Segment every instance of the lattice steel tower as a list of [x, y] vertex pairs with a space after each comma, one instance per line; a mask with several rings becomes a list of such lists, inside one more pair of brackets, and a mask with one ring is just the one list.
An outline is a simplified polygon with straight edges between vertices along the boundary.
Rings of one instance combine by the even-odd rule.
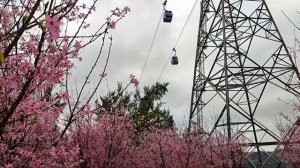
[[[268, 128], [268, 124], [259, 122], [256, 117], [261, 113], [268, 113], [271, 117], [274, 112], [261, 110], [260, 105], [264, 100], [268, 99], [266, 92], [269, 88], [274, 88], [296, 95], [300, 95], [296, 87], [299, 87], [299, 74], [280, 33], [264, 0], [201, 0], [200, 19], [193, 82], [189, 126], [189, 130], [200, 130], [210, 135], [216, 131], [221, 131], [226, 133], [228, 140], [243, 136], [246, 139], [249, 146], [249, 151], [256, 155], [248, 159], [247, 167], [262, 167], [280, 165], [280, 161], [276, 158], [270, 158], [269, 153], [262, 151], [274, 149], [280, 139], [278, 135], [270, 130], [274, 128]], [[203, 121], [208, 120], [203, 118], [204, 114], [209, 115], [213, 112], [217, 114], [214, 123], [207, 127], [203, 126]]]

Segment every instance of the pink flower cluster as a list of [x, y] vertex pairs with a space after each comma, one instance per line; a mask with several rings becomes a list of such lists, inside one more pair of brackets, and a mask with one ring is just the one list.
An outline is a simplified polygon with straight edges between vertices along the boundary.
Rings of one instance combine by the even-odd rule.
[[50, 36], [51, 39], [55, 40], [59, 38], [60, 28], [61, 21], [60, 20], [58, 16], [57, 15], [51, 16], [47, 14], [45, 16], [46, 23], [45, 25], [48, 30], [49, 30]]
[[139, 85], [139, 81], [136, 77], [135, 79], [135, 76], [132, 74], [129, 75], [130, 80], [130, 84], [131, 83], [136, 87], [140, 86]]
[[113, 20], [112, 20], [108, 22], [108, 28], [113, 29], [115, 29], [116, 25], [116, 22]]
[[280, 145], [279, 154], [289, 166], [294, 167], [298, 167], [300, 162], [300, 154], [299, 156], [300, 146], [299, 144], [300, 140], [300, 125], [298, 124], [295, 125], [295, 126], [291, 128], [291, 130], [290, 135], [283, 140]]
[[82, 153], [80, 158], [86, 167], [122, 167], [126, 168], [137, 167], [149, 168], [160, 167], [170, 167], [177, 168], [188, 167], [192, 168], [199, 167], [211, 168], [222, 167], [243, 167], [246, 156], [238, 142], [227, 142], [225, 137], [218, 135], [207, 141], [200, 134], [196, 134], [188, 136], [181, 135], [173, 130], [157, 130], [154, 132], [145, 132], [138, 136], [135, 132], [132, 120], [126, 116], [124, 111], [115, 111], [112, 113], [104, 114], [97, 120], [93, 122], [91, 117], [85, 118], [80, 122], [80, 126], [73, 128], [72, 135], [73, 143], [77, 145]]
[[14, 14], [18, 14], [13, 12], [15, 11], [10, 10], [0, 9], [0, 18], [1, 22], [0, 27], [1, 28], [5, 30], [8, 30], [13, 24], [13, 18]]
[[121, 10], [118, 8], [116, 8], [113, 14], [119, 17], [121, 17], [121, 16], [126, 14], [126, 13], [130, 12], [130, 8], [127, 6], [126, 6]]
[[[120, 18], [120, 17], [124, 17], [129, 11], [130, 13], [130, 8], [127, 6], [126, 6], [121, 10], [118, 8], [117, 8], [113, 11], [113, 15], [114, 15]], [[116, 25], [117, 22], [113, 20], [108, 20], [108, 28], [113, 29], [115, 29]]]

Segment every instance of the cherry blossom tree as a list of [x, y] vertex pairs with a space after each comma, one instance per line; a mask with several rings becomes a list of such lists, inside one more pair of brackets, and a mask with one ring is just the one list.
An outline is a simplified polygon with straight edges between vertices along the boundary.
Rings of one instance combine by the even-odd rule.
[[277, 127], [281, 134], [282, 139], [275, 151], [278, 156], [280, 157], [283, 162], [289, 166], [294, 167], [298, 167], [300, 160], [299, 149], [300, 151], [300, 121], [299, 114], [300, 106], [296, 104], [293, 104], [295, 112], [295, 116], [291, 117], [281, 114], [281, 120], [277, 121]]
[[299, 153], [300, 147], [300, 135], [299, 131], [300, 131], [298, 123], [297, 125], [294, 125], [290, 130], [287, 136], [281, 141], [278, 152], [279, 152], [279, 155], [282, 159], [288, 165], [292, 167], [298, 167], [298, 166], [300, 162], [300, 157]]
[[[77, 0], [71, 0], [57, 1], [51, 0], [47, 1], [37, 0], [1, 0], [0, 5], [0, 86], [0, 167], [73, 167], [79, 165], [80, 161], [80, 149], [78, 145], [71, 145], [72, 139], [66, 135], [70, 127], [87, 107], [94, 94], [90, 95], [89, 99], [82, 103], [78, 103], [82, 100], [81, 94], [86, 87], [87, 82], [91, 76], [88, 73], [85, 83], [81, 88], [81, 92], [76, 98], [70, 97], [68, 79], [75, 59], [81, 59], [79, 53], [80, 49], [94, 42], [98, 39], [102, 40], [102, 46], [97, 57], [99, 59], [105, 42], [110, 39], [110, 50], [112, 39], [108, 37], [109, 30], [114, 29], [117, 22], [125, 16], [130, 9], [126, 7], [122, 9], [117, 8], [113, 10], [111, 14], [103, 24], [98, 25], [98, 29], [91, 35], [81, 36], [82, 29], [89, 29], [88, 17], [93, 14], [98, 0], [93, 0], [90, 4], [86, 4]], [[69, 24], [76, 23], [78, 26], [73, 34], [69, 34]], [[94, 71], [97, 61], [90, 70], [90, 73]], [[99, 85], [103, 77], [101, 77], [97, 85]]]
[[73, 141], [73, 144], [79, 147], [80, 154], [79, 154], [81, 162], [82, 167], [132, 167], [130, 162], [130, 157], [129, 153], [133, 152], [134, 148], [134, 128], [131, 120], [125, 116], [125, 110], [120, 110], [115, 112], [112, 114], [105, 114], [99, 118], [98, 118], [87, 111], [88, 115], [84, 115], [81, 119], [76, 121], [76, 122], [71, 129], [72, 130], [70, 135]]
[[197, 167], [205, 167], [209, 168], [218, 167], [244, 167], [246, 155], [240, 142], [236, 141], [229, 142], [222, 135], [218, 135], [209, 139], [204, 138], [204, 136], [199, 134], [191, 134], [188, 136], [184, 136], [174, 131], [175, 130], [159, 130], [156, 132], [145, 134], [141, 137], [140, 143], [137, 147], [136, 152], [140, 159], [133, 159], [133, 162], [136, 167], [176, 167], [174, 168], [188, 167], [192, 168]]
[[227, 168], [228, 167], [244, 167], [245, 160], [247, 156], [243, 149], [242, 143], [238, 141], [234, 141], [228, 142], [226, 138], [221, 134], [215, 134], [209, 139], [200, 134], [194, 134], [184, 135], [175, 131], [174, 129], [159, 129], [141, 134], [136, 134], [133, 120], [127, 116], [126, 108], [109, 114], [103, 114], [100, 119], [95, 115], [90, 114], [76, 121], [71, 130], [73, 144], [79, 146], [81, 165], [88, 167], [144, 167], [148, 168], [165, 167], [173, 167], [177, 168], [186, 167], [194, 168], [195, 167], [206, 167], [210, 168], [221, 167]]

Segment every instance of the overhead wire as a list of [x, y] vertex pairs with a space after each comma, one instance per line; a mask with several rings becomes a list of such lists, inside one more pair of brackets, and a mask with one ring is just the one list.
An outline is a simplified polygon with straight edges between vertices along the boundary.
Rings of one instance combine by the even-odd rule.
[[[188, 22], [189, 22], [190, 19], [193, 12], [194, 11], [199, 0], [195, 0], [195, 2], [189, 14], [187, 20], [186, 18], [186, 22], [185, 22], [181, 31], [175, 43], [173, 48], [176, 48], [186, 27]], [[172, 56], [173, 50], [170, 53], [170, 55], [167, 60], [162, 71], [161, 72], [157, 81], [160, 81], [161, 78], [166, 69], [167, 65], [168, 65], [170, 60]]]
[[156, 30], [153, 37], [148, 53], [144, 64], [142, 70], [139, 80], [139, 82], [141, 82], [144, 72], [150, 56], [155, 40], [157, 36], [157, 35], [161, 22], [165, 9], [166, 8], [164, 8], [161, 14], [158, 24], [156, 28]]

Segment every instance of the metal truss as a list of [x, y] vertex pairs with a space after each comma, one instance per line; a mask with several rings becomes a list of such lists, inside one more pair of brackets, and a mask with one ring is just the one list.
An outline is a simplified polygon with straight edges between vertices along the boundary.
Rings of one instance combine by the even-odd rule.
[[[201, 0], [201, 8], [198, 37], [195, 62], [189, 122], [189, 131], [202, 128], [202, 130], [210, 135], [216, 131], [220, 131], [225, 132], [229, 140], [241, 137], [247, 140], [249, 147], [249, 152], [256, 153], [258, 157], [249, 158], [246, 166], [255, 167], [262, 167], [269, 164], [276, 165], [280, 165], [280, 161], [276, 158], [269, 158], [268, 152], [263, 151], [265, 146], [276, 146], [280, 137], [270, 130], [272, 130], [256, 119], [258, 113], [268, 113], [272, 115], [270, 111], [260, 111], [259, 105], [266, 97], [266, 89], [270, 86], [283, 90], [296, 96], [300, 94], [296, 88], [299, 87], [299, 73], [296, 68], [280, 33], [264, 0]], [[216, 112], [218, 116], [210, 128], [204, 128], [203, 123], [203, 113], [209, 113], [212, 111]]]

